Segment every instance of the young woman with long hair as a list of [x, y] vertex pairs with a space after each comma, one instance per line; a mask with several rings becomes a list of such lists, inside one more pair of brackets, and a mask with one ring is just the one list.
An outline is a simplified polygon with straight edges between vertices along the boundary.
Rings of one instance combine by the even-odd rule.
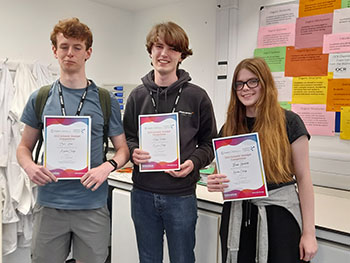
[[[265, 198], [230, 202], [224, 203], [220, 233], [221, 237], [223, 262], [233, 262], [248, 263], [252, 262], [285, 263], [307, 262], [313, 258], [317, 250], [314, 220], [314, 203], [313, 188], [309, 169], [308, 140], [310, 136], [303, 122], [299, 116], [291, 111], [282, 109], [278, 102], [278, 93], [269, 67], [262, 58], [251, 58], [242, 60], [236, 67], [233, 78], [230, 103], [228, 108], [226, 121], [219, 134], [224, 137], [258, 131], [265, 173], [270, 197]], [[213, 174], [208, 177], [207, 187], [210, 192], [223, 192], [228, 185], [229, 179], [225, 174]]]

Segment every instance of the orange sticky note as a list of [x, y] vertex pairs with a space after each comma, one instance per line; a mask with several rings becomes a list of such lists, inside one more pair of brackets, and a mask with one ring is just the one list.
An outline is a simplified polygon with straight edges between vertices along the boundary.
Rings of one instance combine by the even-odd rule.
[[293, 47], [287, 47], [286, 52], [285, 75], [286, 77], [315, 76], [328, 76], [328, 54], [322, 54], [322, 47], [313, 48], [297, 49]]
[[341, 7], [341, 0], [299, 0], [299, 17], [311, 16], [316, 15], [330, 13], [332, 13], [334, 9], [340, 9]]
[[350, 79], [329, 79], [328, 81], [327, 98], [327, 106], [326, 110], [329, 111], [340, 111], [342, 107], [346, 106], [350, 106]]

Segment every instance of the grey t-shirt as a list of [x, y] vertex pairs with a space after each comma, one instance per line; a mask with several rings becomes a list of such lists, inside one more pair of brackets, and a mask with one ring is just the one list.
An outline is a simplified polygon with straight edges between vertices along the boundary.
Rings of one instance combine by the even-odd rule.
[[[95, 209], [104, 206], [106, 203], [108, 192], [108, 185], [106, 181], [94, 192], [84, 187], [79, 180], [60, 180], [56, 183], [50, 183], [43, 186], [39, 186], [37, 202], [41, 205], [59, 209]], [[91, 116], [91, 121], [91, 168], [99, 166], [103, 161], [103, 115], [100, 104], [98, 89], [92, 81], [88, 88], [88, 92], [81, 111], [80, 116]], [[70, 89], [62, 86], [62, 90], [65, 108], [67, 116], [75, 116], [82, 95], [85, 89]], [[120, 107], [118, 102], [111, 92], [111, 115], [109, 123], [109, 127], [108, 136], [117, 136], [124, 132], [121, 120]], [[43, 116], [47, 115], [56, 116], [62, 116], [58, 90], [58, 80], [52, 86], [43, 112]], [[35, 103], [38, 92], [37, 89], [30, 97], [24, 109], [21, 119], [21, 121], [30, 126], [37, 129], [39, 128], [39, 123], [36, 118], [35, 109]]]

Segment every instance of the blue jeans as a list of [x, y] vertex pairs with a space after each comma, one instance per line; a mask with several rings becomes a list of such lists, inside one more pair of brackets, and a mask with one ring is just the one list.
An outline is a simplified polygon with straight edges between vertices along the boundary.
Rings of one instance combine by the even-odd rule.
[[195, 231], [197, 219], [197, 200], [195, 195], [180, 196], [156, 194], [138, 189], [133, 188], [131, 195], [131, 211], [136, 233], [140, 263], [159, 263], [163, 262], [163, 237], [165, 231], [167, 239], [170, 259], [172, 263], [191, 263], [195, 262], [194, 250], [195, 244]]

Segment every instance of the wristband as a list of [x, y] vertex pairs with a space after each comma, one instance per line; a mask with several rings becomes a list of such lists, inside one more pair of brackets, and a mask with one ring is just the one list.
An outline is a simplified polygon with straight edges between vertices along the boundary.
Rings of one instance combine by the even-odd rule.
[[113, 172], [118, 169], [118, 165], [116, 161], [112, 159], [108, 159], [110, 160], [106, 160], [115, 168], [110, 172]]

